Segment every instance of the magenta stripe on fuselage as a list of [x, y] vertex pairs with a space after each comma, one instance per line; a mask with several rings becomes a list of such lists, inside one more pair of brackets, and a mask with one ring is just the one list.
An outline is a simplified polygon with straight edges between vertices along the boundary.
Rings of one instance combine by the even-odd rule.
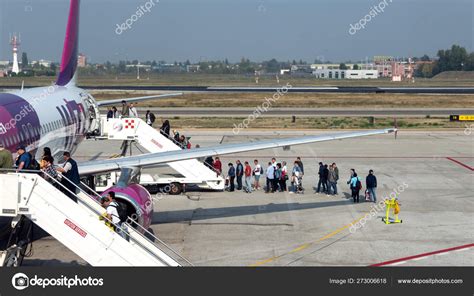
[[18, 96], [11, 94], [0, 94], [0, 140], [6, 147], [9, 151], [16, 152], [17, 145], [23, 145], [28, 146], [40, 140], [40, 121], [36, 112], [30, 104], [24, 99]]

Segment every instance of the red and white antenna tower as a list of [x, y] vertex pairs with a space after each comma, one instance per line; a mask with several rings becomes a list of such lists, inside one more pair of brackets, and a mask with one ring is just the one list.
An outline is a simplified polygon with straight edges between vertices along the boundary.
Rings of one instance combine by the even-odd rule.
[[20, 72], [18, 60], [18, 53], [20, 42], [20, 38], [15, 33], [12, 35], [10, 35], [10, 45], [12, 46], [13, 56], [13, 61], [12, 72], [16, 74], [17, 74]]

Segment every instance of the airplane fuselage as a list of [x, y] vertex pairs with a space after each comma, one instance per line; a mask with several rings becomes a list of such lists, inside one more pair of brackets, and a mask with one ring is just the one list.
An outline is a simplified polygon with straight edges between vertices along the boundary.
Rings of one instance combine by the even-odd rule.
[[0, 94], [0, 140], [9, 151], [16, 152], [16, 148], [20, 145], [26, 146], [28, 151], [36, 153], [39, 158], [43, 147], [50, 147], [53, 155], [57, 157], [66, 151], [74, 153], [87, 132], [91, 131], [96, 123], [98, 108], [94, 98], [82, 89], [75, 87], [52, 85], [48, 87], [41, 87], [7, 93]]

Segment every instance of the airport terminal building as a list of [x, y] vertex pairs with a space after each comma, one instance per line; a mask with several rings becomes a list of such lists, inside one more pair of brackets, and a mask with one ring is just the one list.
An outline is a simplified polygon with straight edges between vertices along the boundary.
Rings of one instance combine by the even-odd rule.
[[378, 70], [352, 70], [330, 69], [317, 69], [312, 72], [318, 79], [378, 79], [379, 75]]

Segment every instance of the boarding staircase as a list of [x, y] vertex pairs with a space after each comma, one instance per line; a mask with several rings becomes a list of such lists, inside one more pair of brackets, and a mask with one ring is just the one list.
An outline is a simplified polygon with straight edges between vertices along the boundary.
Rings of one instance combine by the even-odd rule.
[[[93, 266], [190, 266], [189, 262], [156, 237], [135, 223], [133, 227], [123, 222], [122, 227], [126, 232], [126, 238], [122, 237], [105, 224], [104, 218], [99, 219], [105, 211], [97, 201], [96, 193], [90, 194], [78, 186], [77, 203], [61, 192], [68, 189], [55, 180], [55, 186], [36, 173], [2, 173], [0, 177], [0, 187], [2, 191], [0, 198], [0, 216], [13, 218], [13, 221], [18, 221], [19, 217], [26, 217], [51, 235], [73, 252]], [[0, 253], [0, 263], [5, 266], [16, 260], [14, 246], [10, 246], [9, 250]]]
[[[174, 140], [161, 134], [160, 131], [146, 124], [146, 122], [138, 118], [124, 118], [108, 119], [102, 116], [101, 125], [101, 135], [110, 140], [135, 141], [144, 148], [151, 153], [165, 152], [170, 151], [177, 151], [182, 149]], [[223, 190], [225, 185], [225, 181], [214, 169], [195, 159], [186, 160], [168, 163], [169, 166], [189, 180], [196, 180], [198, 187], [215, 190]]]

